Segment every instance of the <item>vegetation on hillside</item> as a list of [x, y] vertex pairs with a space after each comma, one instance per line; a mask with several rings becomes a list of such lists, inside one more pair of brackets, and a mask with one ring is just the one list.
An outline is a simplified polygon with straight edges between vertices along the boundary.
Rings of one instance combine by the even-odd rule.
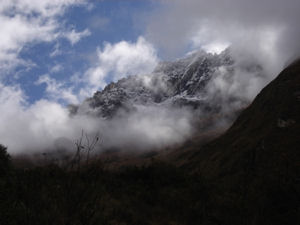
[[1, 165], [5, 165], [1, 171], [0, 182], [0, 224], [8, 225], [13, 224], [31, 225], [50, 224], [56, 225], [75, 224], [87, 225], [92, 224], [116, 225], [123, 224], [133, 225], [154, 224], [184, 224], [188, 225], [211, 224], [226, 224], [230, 225], [253, 224], [294, 224], [298, 220], [297, 215], [299, 209], [297, 205], [298, 196], [294, 186], [288, 182], [277, 184], [277, 180], [260, 180], [256, 185], [256, 189], [246, 190], [245, 183], [235, 186], [233, 190], [228, 190], [222, 181], [204, 179], [198, 174], [192, 174], [185, 170], [162, 162], [154, 162], [148, 166], [140, 167], [131, 166], [112, 171], [103, 169], [101, 162], [94, 161], [81, 167], [80, 169], [69, 170], [54, 164], [29, 169], [23, 168], [16, 168], [12, 165], [5, 148], [1, 147]]

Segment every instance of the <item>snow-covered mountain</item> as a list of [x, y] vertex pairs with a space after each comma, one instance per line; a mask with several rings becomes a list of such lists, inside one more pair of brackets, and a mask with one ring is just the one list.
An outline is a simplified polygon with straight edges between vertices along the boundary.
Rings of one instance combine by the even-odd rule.
[[[194, 113], [195, 117], [207, 124], [213, 118], [213, 120], [221, 120], [225, 117], [230, 117], [235, 118], [235, 112], [246, 106], [249, 102], [245, 101], [244, 97], [228, 94], [225, 95], [211, 84], [216, 78], [216, 76], [220, 76], [228, 82], [233, 82], [233, 75], [237, 69], [234, 60], [230, 55], [230, 50], [228, 49], [219, 54], [213, 54], [202, 51], [193, 52], [189, 54], [184, 58], [171, 62], [161, 62], [151, 74], [143, 74], [130, 76], [108, 85], [101, 91], [97, 91], [93, 97], [87, 99], [80, 105], [71, 107], [72, 114], [88, 114], [105, 118], [110, 120], [121, 111], [123, 115], [135, 111], [137, 107], [142, 106], [166, 107], [171, 108], [185, 108]], [[251, 66], [257, 73], [261, 73], [261, 68]], [[250, 69], [246, 67], [238, 70], [246, 71]]]

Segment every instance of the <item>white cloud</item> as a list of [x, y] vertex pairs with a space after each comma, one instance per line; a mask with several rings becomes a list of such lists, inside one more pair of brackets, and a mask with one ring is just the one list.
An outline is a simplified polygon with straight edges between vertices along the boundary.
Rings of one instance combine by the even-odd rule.
[[[155, 107], [151, 109], [141, 108], [133, 114], [119, 117], [112, 121], [104, 121], [100, 118], [94, 118], [84, 115], [69, 116], [69, 110], [58, 102], [77, 103], [83, 98], [91, 95], [95, 91], [105, 86], [107, 82], [114, 81], [132, 74], [151, 73], [158, 61], [156, 51], [153, 46], [141, 36], [135, 43], [123, 41], [114, 44], [106, 43], [103, 48], [97, 50], [97, 62], [81, 76], [74, 76], [68, 81], [60, 81], [53, 78], [48, 74], [39, 77], [35, 85], [46, 85], [45, 92], [48, 97], [32, 104], [28, 103], [27, 98], [19, 86], [5, 86], [0, 80], [0, 109], [1, 113], [0, 122], [0, 143], [8, 146], [10, 153], [14, 153], [52, 150], [57, 139], [66, 138], [72, 142], [79, 137], [82, 129], [89, 133], [93, 133], [101, 130], [105, 131], [105, 147], [124, 147], [124, 145], [131, 145], [134, 141], [137, 148], [158, 147], [163, 145], [181, 141], [190, 134], [192, 129], [189, 119], [191, 115], [184, 110], [160, 109]], [[29, 64], [19, 56], [25, 45], [26, 46], [40, 42], [57, 42], [50, 57], [61, 54], [58, 38], [66, 38], [72, 45], [77, 43], [82, 38], [90, 34], [88, 29], [81, 31], [66, 27], [59, 18], [69, 6], [76, 4], [84, 4], [84, 0], [16, 0], [0, 2], [0, 64], [0, 71], [8, 71], [21, 64]], [[50, 69], [48, 73], [57, 73], [63, 68], [58, 64]], [[103, 21], [96, 26], [104, 26], [109, 22]], [[80, 86], [84, 87], [77, 92], [75, 90]], [[140, 141], [135, 142], [138, 136]], [[91, 3], [86, 5], [90, 7]]]
[[63, 66], [59, 64], [57, 64], [50, 69], [50, 73], [57, 73], [63, 70]]
[[210, 43], [206, 45], [202, 46], [202, 47], [206, 52], [210, 53], [214, 53], [219, 54], [223, 51], [228, 47], [229, 47], [229, 44], [224, 42], [214, 42]]
[[[97, 57], [95, 65], [91, 67], [82, 75], [76, 74], [76, 76], [72, 76], [68, 82], [60, 81], [50, 77], [49, 75], [44, 75], [40, 77], [36, 84], [46, 84], [46, 92], [49, 98], [53, 100], [60, 100], [66, 103], [77, 103], [94, 94], [98, 90], [103, 88], [112, 81], [116, 82], [120, 79], [129, 75], [146, 74], [152, 72], [157, 64], [158, 60], [156, 52], [153, 46], [142, 37], [139, 37], [137, 41], [134, 43], [123, 41], [113, 44], [107, 43], [104, 44], [103, 50], [97, 48]], [[62, 69], [60, 65], [56, 65], [49, 71], [53, 73], [60, 71]], [[75, 87], [80, 87], [78, 91], [74, 91]]]
[[103, 147], [109, 148], [113, 148], [137, 150], [152, 150], [161, 148], [169, 145], [182, 143], [188, 137], [193, 133], [193, 114], [188, 110], [184, 108], [153, 106], [148, 106], [136, 105], [136, 110], [129, 114], [123, 114], [121, 113], [112, 120], [102, 121], [99, 126], [103, 132], [102, 134], [103, 140]]
[[18, 55], [22, 49], [25, 44], [35, 41], [49, 41], [53, 39], [55, 35], [54, 33], [56, 25], [55, 26], [54, 21], [49, 21], [42, 24], [41, 25], [42, 21], [38, 18], [28, 20], [22, 16], [17, 15], [12, 18], [8, 18], [7, 16], [0, 15], [0, 64], [0, 69], [5, 70], [15, 66], [23, 60], [18, 57]]
[[[61, 82], [47, 76], [41, 76], [37, 84], [45, 83], [47, 86], [46, 91], [51, 99], [60, 99], [68, 103], [73, 103], [84, 100], [85, 98], [89, 97], [112, 81], [115, 82], [124, 77], [129, 75], [146, 74], [152, 72], [157, 64], [158, 60], [156, 52], [153, 46], [142, 37], [139, 37], [137, 41], [134, 43], [123, 41], [113, 44], [105, 43], [103, 49], [97, 49], [96, 61], [83, 75], [77, 74], [72, 76], [68, 82], [68, 84]], [[61, 69], [59, 66], [55, 66], [50, 71], [55, 72]], [[78, 92], [74, 91], [75, 87], [79, 88]]]
[[46, 84], [46, 92], [49, 98], [54, 101], [60, 101], [60, 100], [66, 103], [76, 104], [80, 102], [79, 101], [76, 95], [73, 94], [73, 90], [72, 87], [70, 87], [63, 82], [62, 81], [60, 82], [53, 78], [52, 78], [48, 75], [41, 75], [36, 83], [38, 85], [42, 84]]
[[300, 0], [294, 0], [285, 1], [277, 0], [254, 0], [250, 1], [246, 0], [212, 0], [208, 1], [204, 0], [162, 0], [166, 5], [151, 17], [148, 27], [147, 39], [160, 48], [165, 54], [174, 58], [174, 53], [185, 51], [191, 47], [203, 47], [212, 52], [215, 48], [217, 43], [229, 43], [241, 52], [249, 53], [262, 60], [261, 64], [264, 64], [267, 58], [270, 64], [265, 67], [276, 65], [275, 68], [267, 68], [274, 73], [278, 73], [286, 62], [300, 56], [299, 40], [300, 36], [299, 21], [299, 14]]
[[67, 140], [68, 146], [63, 146], [70, 150], [74, 150], [74, 143], [80, 136], [82, 128], [89, 135], [100, 132], [102, 138], [101, 145], [104, 148], [115, 148], [137, 150], [160, 148], [175, 143], [181, 143], [193, 132], [192, 115], [188, 110], [175, 108], [137, 106], [136, 111], [130, 114], [119, 114], [114, 120], [106, 120], [85, 115], [78, 115], [70, 117], [67, 108], [53, 101], [45, 100], [41, 100], [31, 105], [26, 104], [26, 98], [18, 86], [4, 86], [0, 84], [0, 109], [1, 113], [0, 122], [0, 143], [8, 146], [9, 153], [13, 154], [22, 153], [42, 152], [55, 150], [57, 142], [62, 139]]
[[32, 13], [37, 14], [45, 18], [47, 17], [51, 17], [63, 14], [67, 7], [68, 7], [72, 5], [77, 5], [79, 4], [88, 6], [88, 3], [84, 0], [2, 0], [0, 6], [0, 12], [4, 12], [9, 13], [16, 14], [31, 15]]
[[152, 72], [157, 63], [158, 60], [155, 48], [148, 42], [142, 37], [139, 37], [136, 43], [132, 43], [124, 41], [119, 42], [115, 44], [105, 43], [103, 50], [98, 49], [97, 56], [97, 64], [88, 70], [85, 75], [88, 80], [88, 86], [93, 87], [92, 91], [102, 88], [110, 81], [116, 81], [120, 79], [129, 75], [143, 74]]
[[20, 0], [8, 1], [0, 1], [0, 69], [3, 74], [3, 70], [7, 74], [9, 70], [21, 64], [26, 65], [26, 63], [19, 55], [25, 45], [36, 42], [49, 42], [62, 37], [66, 37], [73, 45], [83, 37], [88, 35], [89, 31], [85, 30], [81, 32], [77, 32], [74, 30], [67, 32], [60, 31], [64, 28], [59, 21], [58, 17], [70, 6], [76, 4], [84, 4], [84, 0]]
[[53, 51], [48, 55], [52, 58], [54, 57], [62, 54], [62, 51], [60, 50], [60, 46], [58, 42], [54, 45], [54, 47]]
[[88, 36], [92, 33], [87, 29], [85, 29], [85, 30], [81, 32], [77, 32], [76, 30], [72, 29], [72, 30], [68, 32], [63, 34], [62, 36], [63, 36], [69, 40], [72, 45], [76, 44], [79, 41], [83, 38]]
[[98, 128], [94, 120], [85, 116], [79, 116], [71, 118], [67, 109], [56, 102], [45, 100], [41, 100], [31, 105], [27, 105], [25, 95], [18, 86], [5, 86], [0, 83], [0, 108], [1, 114], [0, 121], [1, 125], [0, 130], [0, 143], [8, 146], [10, 153], [23, 153], [37, 151], [45, 151], [48, 149], [53, 149], [56, 140], [60, 138], [67, 138], [72, 142], [80, 136], [81, 129], [91, 132], [96, 132]]

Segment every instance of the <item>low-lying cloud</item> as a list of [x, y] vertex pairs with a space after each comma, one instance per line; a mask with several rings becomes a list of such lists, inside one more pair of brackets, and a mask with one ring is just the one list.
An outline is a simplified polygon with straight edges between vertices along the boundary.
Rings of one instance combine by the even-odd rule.
[[95, 123], [92, 118], [90, 118], [83, 116], [75, 118], [69, 117], [67, 109], [58, 103], [45, 100], [41, 100], [31, 105], [28, 105], [22, 91], [17, 87], [4, 86], [0, 85], [0, 106], [1, 114], [0, 121], [1, 125], [0, 132], [0, 142], [3, 144], [8, 146], [10, 153], [31, 153], [38, 150], [45, 151], [48, 149], [53, 149], [55, 140], [61, 137], [68, 138], [72, 140], [80, 134], [79, 130], [84, 129], [91, 131], [96, 130]]
[[113, 148], [129, 150], [153, 150], [162, 148], [170, 145], [182, 143], [184, 141], [192, 134], [194, 128], [192, 124], [193, 115], [191, 111], [184, 109], [168, 107], [154, 106], [144, 106], [140, 105], [136, 107], [134, 112], [129, 114], [126, 113], [122, 115], [121, 113], [112, 119], [101, 123], [100, 125], [102, 129], [103, 141], [103, 148]]
[[[132, 150], [146, 150], [150, 148], [159, 148], [168, 145], [184, 141], [192, 132], [192, 127], [191, 122], [192, 114], [187, 111], [182, 109], [158, 107], [137, 106], [135, 112], [128, 114], [120, 112], [113, 120], [107, 120], [102, 118], [83, 115], [70, 116], [67, 108], [55, 102], [45, 100], [41, 100], [33, 104], [28, 106], [21, 90], [17, 87], [8, 87], [0, 86], [0, 106], [1, 114], [0, 121], [1, 125], [0, 132], [0, 142], [9, 147], [9, 152], [13, 154], [22, 153], [46, 152], [52, 150], [57, 150], [58, 147], [62, 147], [66, 150], [75, 151], [75, 141], [80, 138], [82, 130], [91, 137], [99, 132], [101, 139], [101, 149], [109, 149], [114, 148]], [[64, 140], [63, 144], [60, 140]]]

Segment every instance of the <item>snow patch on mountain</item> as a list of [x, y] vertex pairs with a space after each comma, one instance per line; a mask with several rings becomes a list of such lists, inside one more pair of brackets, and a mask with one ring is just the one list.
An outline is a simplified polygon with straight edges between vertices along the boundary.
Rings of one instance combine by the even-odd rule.
[[104, 89], [95, 93], [92, 97], [85, 100], [82, 104], [70, 106], [71, 115], [90, 115], [102, 121], [101, 128], [105, 130], [106, 147], [115, 147], [127, 145], [141, 146], [154, 147], [160, 147], [183, 141], [196, 132], [205, 132], [229, 126], [239, 111], [248, 105], [252, 99], [242, 93], [252, 89], [251, 82], [263, 76], [263, 69], [258, 65], [246, 64], [240, 64], [238, 60], [233, 58], [230, 53], [230, 48], [219, 54], [213, 54], [203, 51], [199, 51], [188, 54], [185, 58], [179, 59], [172, 62], [161, 62], [152, 73], [132, 75], [107, 85]]

